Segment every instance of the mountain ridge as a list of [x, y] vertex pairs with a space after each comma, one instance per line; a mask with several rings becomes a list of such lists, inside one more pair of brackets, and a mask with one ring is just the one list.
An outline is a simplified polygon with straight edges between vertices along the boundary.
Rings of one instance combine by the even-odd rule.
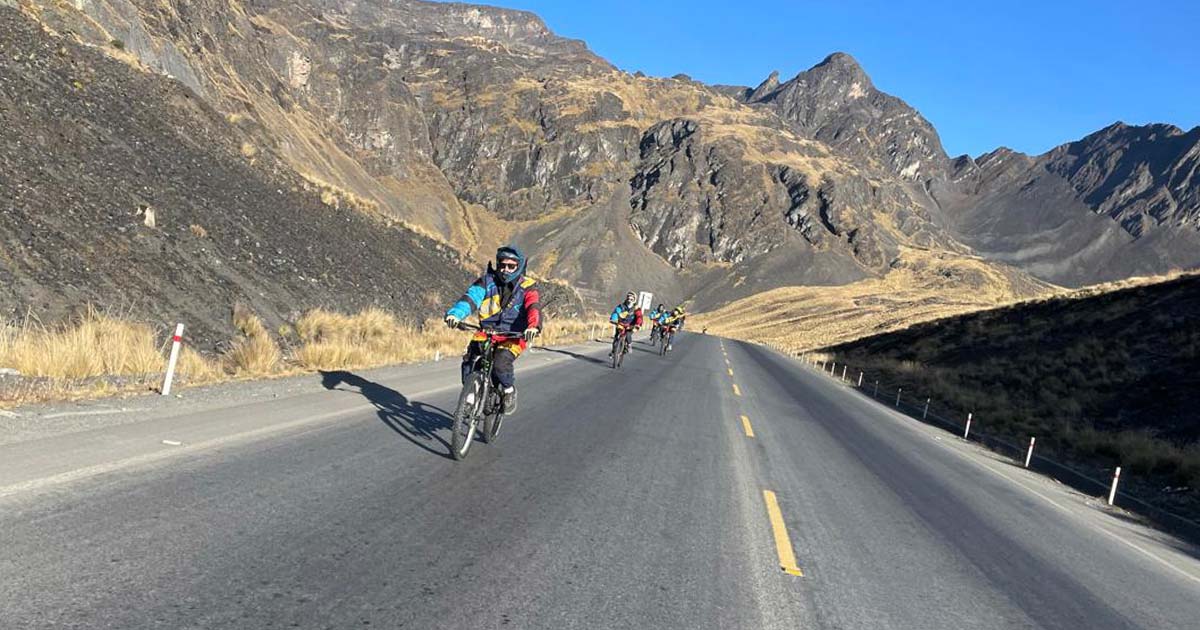
[[[906, 248], [928, 248], [956, 255], [981, 254], [998, 266], [1067, 284], [1199, 263], [1192, 221], [1192, 152], [1139, 171], [1139, 153], [1121, 147], [1159, 145], [1135, 134], [1097, 139], [1097, 150], [1043, 160], [999, 149], [978, 158], [948, 158], [933, 125], [900, 98], [879, 91], [853, 56], [837, 52], [785, 82], [774, 72], [755, 88], [705, 85], [685, 77], [655, 78], [619, 71], [580, 42], [558, 36], [532, 13], [462, 4], [368, 0], [263, 0], [246, 4], [230, 0], [84, 0], [76, 4], [24, 0], [14, 3], [53, 35], [80, 42], [145, 72], [167, 75], [192, 89], [253, 151], [272, 154], [330, 201], [378, 210], [379, 215], [479, 259], [503, 239], [530, 249], [538, 272], [569, 281], [595, 306], [634, 285], [652, 287], [666, 300], [692, 299], [707, 309], [780, 286], [845, 284], [892, 273]], [[1103, 204], [1121, 192], [1121, 173], [1143, 173], [1151, 178], [1135, 203]], [[1143, 225], [1141, 241], [1123, 226]]]

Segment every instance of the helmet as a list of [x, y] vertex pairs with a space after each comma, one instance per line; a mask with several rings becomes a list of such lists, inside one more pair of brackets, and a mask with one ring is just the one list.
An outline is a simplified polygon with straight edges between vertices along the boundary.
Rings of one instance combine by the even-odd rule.
[[[506, 245], [499, 248], [496, 253], [496, 275], [506, 284], [513, 282], [525, 273], [527, 266], [527, 260], [523, 253], [516, 247], [512, 245]], [[499, 264], [501, 260], [516, 260], [518, 263], [517, 270], [510, 272], [504, 272], [499, 270]]]
[[686, 313], [685, 309], [681, 304], [674, 309], [674, 313], [681, 315]]
[[661, 311], [665, 310], [665, 304], [661, 303], [657, 306], [657, 310]]
[[625, 298], [625, 302], [630, 303], [637, 301], [637, 293], [631, 291], [626, 294]]

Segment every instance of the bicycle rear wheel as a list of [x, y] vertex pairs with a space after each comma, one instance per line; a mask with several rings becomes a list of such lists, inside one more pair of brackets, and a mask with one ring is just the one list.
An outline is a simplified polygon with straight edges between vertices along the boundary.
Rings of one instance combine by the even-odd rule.
[[462, 460], [466, 458], [474, 437], [485, 392], [485, 384], [482, 375], [473, 372], [465, 383], [455, 411], [452, 423], [451, 455], [456, 460]]
[[613, 343], [612, 348], [612, 368], [617, 369], [620, 367], [622, 351], [621, 353], [622, 345], [621, 346], [623, 337], [619, 336]]

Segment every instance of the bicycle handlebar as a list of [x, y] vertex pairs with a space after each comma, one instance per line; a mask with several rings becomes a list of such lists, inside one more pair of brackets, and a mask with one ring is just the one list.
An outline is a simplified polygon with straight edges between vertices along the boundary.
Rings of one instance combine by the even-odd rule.
[[523, 333], [504, 331], [499, 331], [487, 329], [476, 325], [465, 322], [460, 322], [456, 325], [456, 329], [472, 331], [479, 331], [494, 337], [519, 338], [523, 338]]

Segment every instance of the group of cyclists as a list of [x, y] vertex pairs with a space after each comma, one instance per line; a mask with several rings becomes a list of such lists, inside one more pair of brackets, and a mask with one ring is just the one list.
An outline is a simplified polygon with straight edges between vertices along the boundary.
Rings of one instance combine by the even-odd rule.
[[[483, 274], [470, 285], [459, 300], [448, 309], [444, 317], [445, 324], [457, 329], [473, 312], [478, 314], [480, 325], [472, 337], [462, 360], [462, 376], [465, 383], [491, 334], [493, 344], [492, 372], [500, 390], [504, 414], [512, 414], [517, 408], [514, 362], [540, 332], [542, 321], [538, 289], [534, 280], [526, 275], [528, 260], [521, 250], [510, 244], [497, 249], [494, 263], [489, 263]], [[637, 294], [631, 291], [613, 311], [609, 320], [614, 326], [614, 348], [622, 335], [641, 328], [644, 322], [642, 310], [637, 303]], [[682, 304], [668, 311], [664, 304], [660, 304], [648, 314], [652, 324], [651, 342], [660, 339], [666, 344], [672, 332], [682, 329], [687, 314]]]
[[[610, 351], [610, 357], [616, 350], [618, 342], [623, 334], [638, 330], [644, 325], [643, 310], [637, 305], [637, 294], [632, 291], [626, 294], [624, 301], [616, 306], [610, 316], [610, 321], [615, 327], [613, 339], [614, 350]], [[670, 333], [682, 329], [686, 319], [686, 309], [681, 305], [669, 310], [661, 303], [648, 314], [652, 327], [650, 341], [651, 345], [660, 340], [667, 345], [665, 350], [670, 351]]]

